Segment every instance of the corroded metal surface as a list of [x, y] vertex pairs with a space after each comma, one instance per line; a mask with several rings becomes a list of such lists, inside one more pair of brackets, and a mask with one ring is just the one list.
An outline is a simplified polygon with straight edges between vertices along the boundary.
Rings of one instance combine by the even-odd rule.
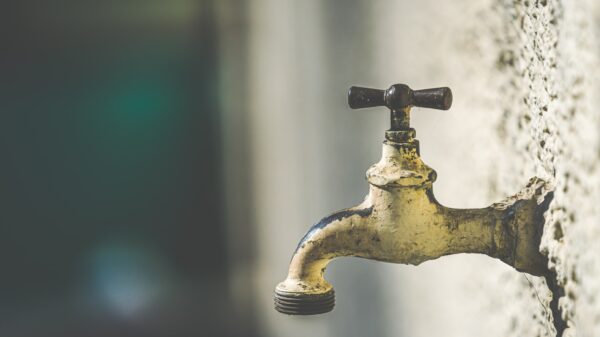
[[[465, 253], [480, 253], [499, 259], [520, 271], [543, 277], [547, 271], [547, 259], [538, 251], [544, 224], [543, 216], [553, 196], [550, 186], [541, 179], [532, 178], [527, 186], [517, 194], [503, 201], [482, 209], [456, 209], [443, 206], [435, 199], [432, 186], [437, 174], [421, 160], [418, 151], [418, 143], [414, 138], [415, 132], [408, 124], [409, 109], [414, 103], [411, 90], [390, 90], [400, 86], [396, 85], [387, 90], [378, 104], [388, 106], [392, 111], [402, 109], [407, 123], [398, 123], [387, 132], [381, 160], [366, 171], [370, 190], [364, 202], [357, 206], [334, 213], [313, 226], [301, 240], [292, 258], [287, 279], [277, 286], [275, 306], [278, 311], [288, 314], [317, 314], [333, 309], [333, 288], [323, 277], [326, 266], [335, 257], [352, 256], [387, 262], [417, 265], [425, 261], [452, 254]], [[440, 88], [448, 93], [430, 94], [430, 102], [421, 102], [423, 106], [448, 108], [451, 103], [451, 94], [448, 88]], [[365, 94], [365, 89], [353, 92], [368, 98], [369, 102], [365, 105], [358, 104], [351, 89], [349, 99], [353, 107], [374, 106], [374, 93]], [[389, 96], [400, 93], [401, 98]]]

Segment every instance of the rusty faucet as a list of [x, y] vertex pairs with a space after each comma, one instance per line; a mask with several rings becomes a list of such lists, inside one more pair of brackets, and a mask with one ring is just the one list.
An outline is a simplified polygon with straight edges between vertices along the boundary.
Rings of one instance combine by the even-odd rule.
[[412, 106], [448, 110], [452, 102], [452, 91], [447, 87], [412, 91], [406, 84], [396, 84], [385, 90], [356, 87], [349, 88], [348, 101], [352, 109], [380, 106], [387, 106], [391, 112], [391, 128], [386, 131], [381, 160], [368, 169], [366, 176], [370, 186], [369, 194], [360, 205], [336, 212], [315, 224], [300, 241], [291, 260], [287, 278], [277, 285], [275, 292], [275, 309], [283, 314], [300, 315], [322, 314], [334, 308], [334, 289], [324, 278], [325, 269], [332, 259], [343, 256], [353, 256], [380, 261], [415, 265], [450, 254], [467, 253], [481, 253], [499, 259], [519, 271], [542, 277], [546, 271], [547, 259], [539, 250], [544, 222], [543, 214], [547, 209], [553, 194], [547, 183], [539, 178], [532, 178], [527, 186], [515, 195], [485, 208], [477, 209], [453, 209], [441, 205], [434, 196], [432, 186], [437, 174], [421, 160], [414, 129], [409, 126], [410, 110]]

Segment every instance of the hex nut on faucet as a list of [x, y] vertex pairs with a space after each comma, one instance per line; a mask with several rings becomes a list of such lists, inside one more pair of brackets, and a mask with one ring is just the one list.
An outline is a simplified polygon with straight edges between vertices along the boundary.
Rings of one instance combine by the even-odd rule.
[[357, 206], [339, 211], [323, 219], [312, 227], [300, 241], [291, 260], [287, 278], [277, 285], [275, 292], [275, 309], [283, 314], [300, 315], [321, 314], [332, 310], [335, 302], [333, 287], [324, 278], [324, 272], [329, 262], [336, 257], [351, 256], [386, 262], [416, 265], [446, 255], [462, 253], [480, 253], [499, 259], [519, 271], [538, 276], [543, 276], [547, 269], [547, 259], [539, 250], [544, 222], [544, 215], [554, 195], [548, 183], [538, 178], [532, 178], [524, 189], [514, 196], [485, 208], [475, 209], [456, 209], [443, 206], [435, 198], [432, 187], [437, 173], [422, 161], [419, 154], [419, 144], [415, 138], [415, 130], [409, 126], [410, 107], [416, 106], [447, 110], [453, 101], [450, 88], [438, 88], [414, 91], [404, 84], [396, 84], [386, 90], [352, 87], [347, 94], [350, 108], [385, 106], [391, 110], [391, 129], [386, 131], [381, 161], [369, 168], [366, 175], [371, 188], [364, 202]]

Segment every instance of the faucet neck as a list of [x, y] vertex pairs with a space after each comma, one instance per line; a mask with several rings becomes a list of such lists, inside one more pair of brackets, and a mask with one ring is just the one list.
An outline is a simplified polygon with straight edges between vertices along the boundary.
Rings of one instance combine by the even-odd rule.
[[420, 154], [419, 141], [415, 138], [416, 134], [416, 130], [413, 128], [407, 128], [409, 129], [399, 130], [390, 129], [385, 132], [385, 140], [384, 144], [389, 144], [399, 148], [402, 148], [408, 150], [414, 150], [418, 157]]
[[382, 157], [380, 161], [368, 169], [367, 174], [367, 179], [371, 185], [383, 188], [406, 187], [421, 188], [430, 187], [435, 180], [437, 176], [436, 172], [422, 161], [418, 152], [418, 141], [413, 138], [414, 134], [414, 128], [407, 131], [387, 131], [385, 136], [399, 137], [395, 140], [401, 140], [401, 142], [386, 140], [383, 144]]

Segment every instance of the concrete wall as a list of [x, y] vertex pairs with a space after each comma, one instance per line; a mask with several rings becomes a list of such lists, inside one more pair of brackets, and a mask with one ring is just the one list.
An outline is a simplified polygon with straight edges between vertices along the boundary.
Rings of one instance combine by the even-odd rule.
[[388, 1], [302, 1], [254, 0], [250, 6], [249, 123], [252, 182], [257, 243], [254, 282], [257, 318], [263, 334], [277, 336], [335, 335], [354, 336], [555, 336], [550, 302], [551, 294], [543, 279], [521, 274], [500, 262], [484, 256], [466, 255], [450, 256], [415, 267], [349, 259], [334, 260], [326, 277], [335, 285], [339, 304], [334, 312], [321, 317], [295, 318], [279, 315], [272, 310], [272, 287], [284, 277], [294, 245], [310, 225], [333, 210], [358, 204], [368, 189], [363, 172], [378, 159], [388, 116], [384, 110], [354, 112], [345, 107], [345, 91], [352, 83], [383, 88], [393, 83], [406, 83], [415, 89], [446, 85], [453, 89], [455, 100], [450, 112], [414, 109], [412, 125], [416, 128], [424, 161], [439, 173], [434, 189], [441, 203], [454, 207], [483, 207], [520, 189], [533, 174], [550, 180], [556, 185], [555, 199], [548, 214], [543, 245], [558, 276], [561, 312], [569, 327], [564, 336], [600, 336], [600, 170], [599, 114], [593, 105], [598, 102], [599, 10], [594, 0], [582, 1]]

